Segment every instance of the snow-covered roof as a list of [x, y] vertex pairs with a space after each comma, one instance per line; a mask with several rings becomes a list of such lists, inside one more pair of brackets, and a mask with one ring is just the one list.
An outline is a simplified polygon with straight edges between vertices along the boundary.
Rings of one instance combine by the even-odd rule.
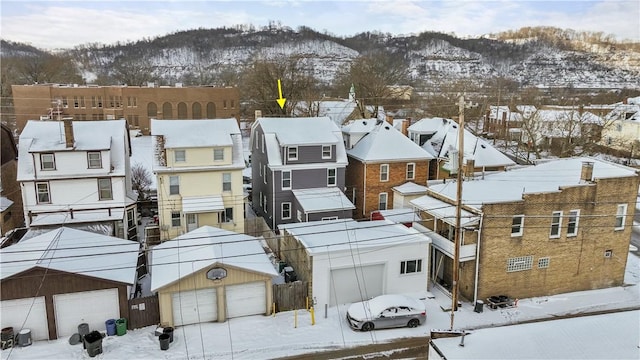
[[605, 116], [605, 120], [609, 121], [622, 120], [620, 121], [629, 120], [640, 120], [640, 102], [633, 104], [634, 103], [624, 104], [618, 104]]
[[[548, 192], [559, 192], [561, 187], [586, 185], [580, 180], [583, 161], [593, 163], [593, 179], [629, 177], [637, 176], [636, 169], [593, 158], [583, 157], [570, 158], [558, 159], [532, 166], [486, 175], [484, 179], [464, 182], [462, 200], [464, 204], [479, 209], [485, 204], [516, 201], [521, 200], [524, 194]], [[429, 190], [442, 195], [450, 199], [456, 199], [456, 186], [452, 186], [452, 182], [428, 186]], [[421, 198], [411, 201], [418, 206]]]
[[3, 212], [10, 207], [13, 203], [14, 202], [6, 197], [2, 196], [1, 198], [0, 196], [0, 212]]
[[236, 134], [241, 134], [236, 118], [229, 118], [227, 119], [178, 120], [151, 120], [151, 134], [155, 136], [164, 136], [165, 139], [164, 148], [185, 148], [227, 146], [233, 146], [231, 135]]
[[[72, 151], [99, 151], [110, 150], [110, 156], [112, 169], [108, 176], [125, 176], [125, 157], [128, 153], [128, 134], [126, 120], [110, 120], [106, 121], [73, 121], [74, 147]], [[34, 161], [31, 153], [70, 151], [66, 146], [64, 123], [60, 121], [41, 121], [29, 120], [20, 135], [18, 149], [18, 172], [17, 177], [18, 181], [28, 181], [34, 179]], [[87, 167], [86, 163], [77, 163], [77, 173], [85, 173]]]
[[350, 134], [365, 134], [370, 132], [376, 127], [377, 121], [376, 119], [358, 119], [349, 121], [343, 125], [342, 124], [341, 130], [343, 133]]
[[273, 265], [266, 254], [258, 238], [209, 226], [204, 226], [156, 246], [152, 249], [152, 269], [153, 273], [151, 285], [151, 290], [156, 291], [183, 278], [215, 264], [226, 265], [272, 276], [278, 276]]
[[[409, 128], [410, 133], [415, 125], [417, 129], [437, 129], [434, 135], [421, 147], [427, 151], [432, 152], [432, 155], [439, 158], [447, 158], [452, 150], [458, 149], [458, 124], [451, 119], [435, 118], [424, 118]], [[463, 161], [474, 160], [476, 167], [489, 167], [508, 166], [515, 165], [515, 162], [499, 151], [486, 141], [474, 135], [469, 131], [464, 129], [464, 156]]]
[[339, 143], [341, 138], [336, 137], [335, 134], [340, 134], [340, 128], [327, 117], [308, 117], [306, 118], [259, 118], [256, 120], [265, 134], [270, 133], [275, 135], [280, 146], [313, 145], [322, 145], [335, 144]]
[[383, 218], [391, 221], [395, 223], [399, 223], [403, 224], [410, 223], [421, 220], [419, 215], [413, 209], [409, 208], [394, 208], [396, 209], [380, 210], [378, 211]]
[[516, 325], [492, 327], [473, 330], [465, 336], [464, 346], [460, 346], [461, 339], [456, 337], [434, 339], [433, 342], [445, 358], [450, 359], [613, 359], [637, 359], [639, 355], [638, 344], [638, 326], [640, 319], [640, 310], [615, 312], [607, 314], [586, 316]]
[[[424, 211], [435, 216], [436, 218], [441, 220], [452, 226], [456, 226], [456, 217], [457, 211], [455, 206], [449, 203], [444, 202], [428, 195], [426, 195], [410, 201], [410, 204], [422, 211]], [[463, 209], [462, 208], [460, 217], [461, 221], [461, 226], [468, 226], [478, 224], [480, 217], [477, 215]]]
[[351, 250], [357, 248], [364, 248], [398, 246], [404, 244], [411, 244], [430, 243], [431, 239], [416, 230], [400, 224], [395, 224], [388, 220], [381, 220], [358, 222], [352, 219], [333, 220], [299, 223], [281, 224], [277, 227], [297, 238], [310, 254], [315, 255], [334, 251]]
[[364, 162], [397, 161], [420, 161], [433, 159], [434, 157], [407, 137], [386, 122], [381, 122], [351, 148], [346, 152], [349, 156]]
[[[152, 135], [155, 140], [153, 145], [152, 166], [154, 172], [173, 171], [177, 169], [166, 166], [165, 155], [162, 147], [179, 149], [186, 148], [209, 148], [232, 146], [232, 163], [228, 165], [188, 166], [180, 166], [179, 171], [215, 170], [240, 169], [245, 169], [244, 149], [240, 130], [235, 118], [227, 119], [185, 120], [152, 120]], [[161, 134], [164, 139], [164, 143], [158, 139]]]
[[394, 307], [408, 307], [420, 311], [425, 311], [425, 304], [418, 300], [402, 294], [386, 294], [378, 296], [366, 301], [354, 303], [349, 306], [348, 311], [349, 315], [360, 320], [367, 319], [371, 319], [387, 309]]
[[[336, 148], [336, 161], [330, 163], [324, 162], [321, 164], [329, 166], [342, 165], [347, 165], [348, 161], [341, 133], [338, 127], [327, 118], [317, 117], [310, 118], [260, 118], [254, 123], [254, 127], [260, 126], [263, 130], [264, 134], [265, 147], [268, 159], [268, 165], [271, 167], [282, 166], [283, 162], [281, 152], [281, 146], [312, 145], [325, 145], [334, 144]], [[297, 165], [287, 165], [294, 168]]]
[[341, 190], [335, 187], [331, 187], [329, 188], [320, 188], [300, 189], [292, 190], [293, 194], [304, 210], [305, 213], [314, 213], [330, 211], [347, 210], [355, 209], [355, 206], [349, 200]]
[[4, 279], [36, 267], [46, 268], [73, 273], [129, 284], [133, 284], [136, 278], [136, 271], [138, 258], [139, 242], [126, 240], [94, 233], [65, 227], [61, 227], [2, 249], [0, 251], [0, 278]]
[[418, 194], [422, 194], [426, 193], [427, 187], [422, 185], [415, 184], [414, 182], [407, 182], [403, 184], [398, 186], [393, 187], [392, 190], [396, 191], [401, 194], [404, 195]]
[[[317, 112], [318, 116], [330, 118], [336, 125], [340, 126], [350, 119], [348, 118], [357, 110], [358, 106], [356, 100], [345, 99], [340, 100], [322, 100], [313, 102], [315, 107], [316, 105], [318, 110]], [[303, 101], [299, 103], [295, 111], [296, 114], [303, 115], [305, 114], [305, 110], [308, 106], [308, 103]], [[384, 107], [379, 106], [377, 116], [371, 120], [375, 121], [375, 118], [384, 119], [385, 115]], [[367, 112], [372, 114], [375, 109], [375, 106], [369, 105], [365, 107]]]
[[578, 122], [582, 124], [603, 124], [602, 118], [590, 112], [586, 111], [582, 113], [574, 109], [568, 110], [543, 109], [537, 111], [535, 115], [535, 119], [546, 122], [562, 122], [573, 121]]

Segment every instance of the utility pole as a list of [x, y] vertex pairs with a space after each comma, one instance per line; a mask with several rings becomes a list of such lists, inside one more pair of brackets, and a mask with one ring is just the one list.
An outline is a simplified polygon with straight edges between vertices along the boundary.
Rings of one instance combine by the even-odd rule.
[[461, 223], [462, 188], [463, 175], [462, 174], [463, 170], [464, 148], [464, 95], [461, 95], [459, 101], [459, 112], [458, 135], [458, 158], [457, 181], [456, 214], [456, 221], [454, 243], [453, 275], [452, 294], [451, 321], [451, 330], [453, 330], [454, 324], [454, 312], [457, 311], [458, 305], [458, 292], [460, 248], [462, 234]]

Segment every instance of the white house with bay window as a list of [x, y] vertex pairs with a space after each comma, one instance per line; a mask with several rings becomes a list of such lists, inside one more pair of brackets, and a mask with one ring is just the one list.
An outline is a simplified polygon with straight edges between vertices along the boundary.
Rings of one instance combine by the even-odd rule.
[[19, 137], [18, 171], [17, 178], [21, 187], [26, 225], [32, 230], [41, 229], [46, 230], [63, 225], [123, 238], [137, 239], [136, 220], [136, 200], [132, 189], [130, 165], [131, 148], [126, 120], [98, 121], [75, 121], [66, 118], [64, 121], [29, 121]]
[[283, 224], [278, 226], [283, 235], [278, 249], [273, 249], [294, 268], [299, 279], [309, 284], [308, 294], [316, 307], [320, 308], [365, 300], [378, 295], [387, 294], [411, 293], [428, 290], [430, 238], [412, 228], [386, 220], [359, 222], [349, 219]]
[[164, 241], [206, 225], [240, 233], [244, 233], [244, 199], [242, 177], [242, 172], [245, 167], [240, 129], [235, 118], [227, 119], [195, 120], [151, 120], [151, 132], [155, 139], [153, 170], [157, 178], [160, 237]]

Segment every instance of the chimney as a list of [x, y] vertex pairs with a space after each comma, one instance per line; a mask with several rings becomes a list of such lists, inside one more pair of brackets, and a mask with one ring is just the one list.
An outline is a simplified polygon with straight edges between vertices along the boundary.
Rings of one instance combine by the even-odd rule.
[[404, 119], [402, 122], [401, 132], [404, 136], [408, 136], [408, 126], [409, 128], [410, 119]]
[[66, 148], [73, 148], [75, 142], [73, 130], [73, 125], [72, 118], [65, 118], [63, 119], [64, 123], [64, 128], [66, 144]]
[[394, 120], [393, 116], [387, 115], [386, 117], [386, 121], [393, 126], [393, 122]]
[[473, 159], [467, 159], [466, 164], [466, 168], [465, 170], [466, 176], [470, 178], [473, 177], [474, 173], [475, 165], [475, 160]]
[[256, 120], [261, 117], [262, 117], [262, 111], [260, 110], [255, 110], [255, 120]]
[[581, 174], [580, 178], [581, 182], [591, 182], [593, 178], [593, 168], [594, 162], [587, 161], [583, 161], [582, 163]]

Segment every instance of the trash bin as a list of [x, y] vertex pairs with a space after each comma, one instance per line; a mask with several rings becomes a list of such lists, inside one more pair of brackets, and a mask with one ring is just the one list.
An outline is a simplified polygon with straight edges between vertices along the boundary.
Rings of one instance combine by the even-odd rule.
[[114, 319], [110, 319], [105, 321], [106, 333], [109, 337], [110, 336], [116, 335], [116, 320]]
[[170, 343], [173, 342], [174, 338], [173, 332], [174, 334], [174, 329], [171, 327], [166, 327], [164, 328], [163, 329], [163, 334], [168, 334], [170, 337]]
[[31, 345], [32, 344], [31, 335], [31, 330], [29, 329], [23, 329], [19, 331], [17, 341], [17, 345], [22, 347]]
[[103, 338], [101, 333], [97, 331], [92, 331], [84, 336], [83, 341], [88, 354], [90, 357], [94, 357], [97, 355], [102, 353], [102, 340]]
[[477, 313], [482, 313], [483, 311], [483, 306], [484, 304], [482, 300], [477, 300], [475, 304], [474, 312], [475, 311]]
[[14, 344], [14, 334], [13, 327], [6, 327], [1, 329], [0, 346], [1, 350], [6, 350], [4, 349], [12, 348]]
[[[78, 333], [80, 337], [80, 341], [82, 341], [83, 337], [90, 332], [90, 329], [88, 323], [82, 323], [78, 325], [77, 330], [78, 328]], [[86, 346], [83, 341], [83, 348], [87, 349], [86, 348]]]
[[163, 350], [168, 350], [170, 345], [170, 335], [168, 334], [161, 334], [159, 337], [160, 349]]
[[127, 327], [127, 323], [125, 318], [121, 318], [117, 320], [116, 321], [116, 332], [118, 336], [122, 336], [122, 335], [126, 334]]

